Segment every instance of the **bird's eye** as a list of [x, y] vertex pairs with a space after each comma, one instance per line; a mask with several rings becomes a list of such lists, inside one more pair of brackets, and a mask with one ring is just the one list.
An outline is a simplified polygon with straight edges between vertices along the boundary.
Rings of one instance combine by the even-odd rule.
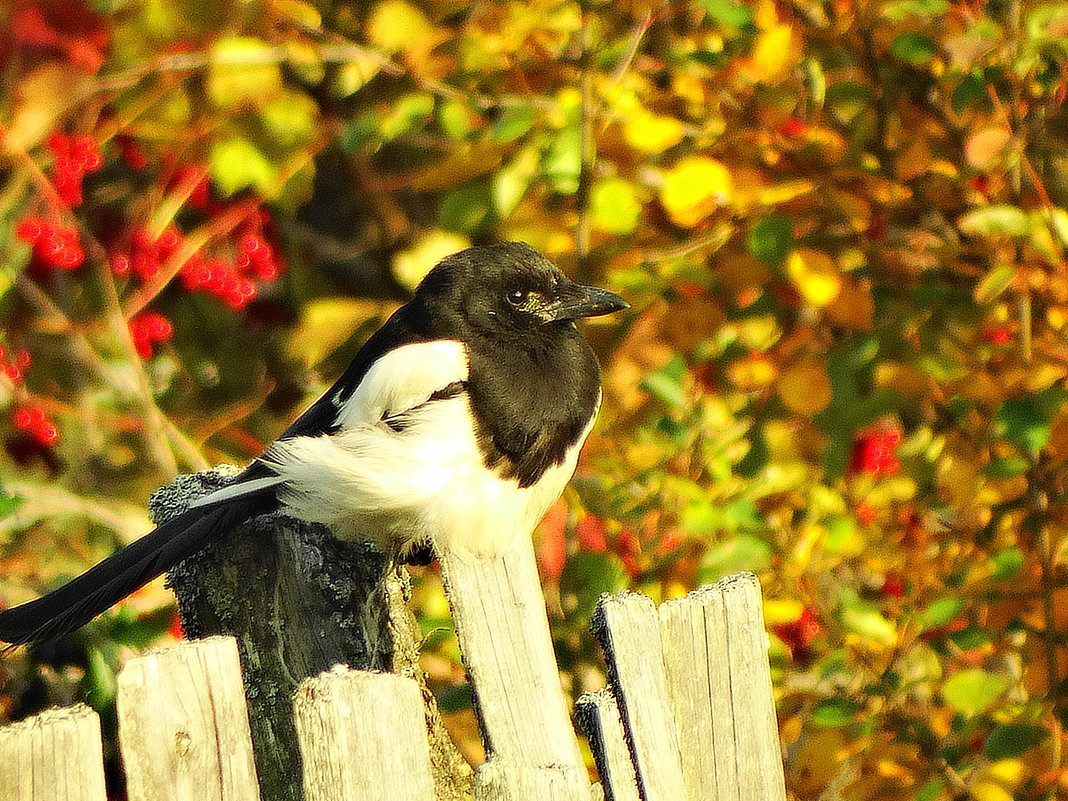
[[516, 289], [511, 291], [507, 295], [507, 299], [509, 303], [515, 306], [521, 305], [526, 301], [529, 294], [527, 290]]

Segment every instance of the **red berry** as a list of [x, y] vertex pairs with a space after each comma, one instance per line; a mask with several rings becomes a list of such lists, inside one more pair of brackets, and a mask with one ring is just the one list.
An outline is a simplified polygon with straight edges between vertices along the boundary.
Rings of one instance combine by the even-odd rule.
[[144, 359], [150, 358], [154, 352], [154, 346], [159, 343], [169, 341], [173, 335], [173, 325], [164, 315], [153, 311], [146, 311], [132, 318], [129, 322], [129, 326], [132, 338], [139, 355]]

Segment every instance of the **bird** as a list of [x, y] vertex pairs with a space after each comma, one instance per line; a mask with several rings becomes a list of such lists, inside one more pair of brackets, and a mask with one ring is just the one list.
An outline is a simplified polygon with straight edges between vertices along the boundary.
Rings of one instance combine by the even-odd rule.
[[430, 270], [413, 293], [363, 345], [338, 380], [227, 485], [194, 500], [183, 511], [67, 583], [40, 598], [0, 612], [0, 641], [15, 645], [49, 640], [76, 630], [131, 593], [253, 517], [275, 512], [325, 526], [339, 540], [370, 542], [385, 553], [401, 558], [428, 548], [467, 559], [490, 559], [503, 553], [517, 536], [530, 534], [574, 474], [580, 449], [592, 429], [602, 398], [599, 361], [575, 321], [624, 310], [630, 305], [614, 292], [573, 282], [552, 262], [525, 242], [503, 242], [466, 249], [446, 257]]

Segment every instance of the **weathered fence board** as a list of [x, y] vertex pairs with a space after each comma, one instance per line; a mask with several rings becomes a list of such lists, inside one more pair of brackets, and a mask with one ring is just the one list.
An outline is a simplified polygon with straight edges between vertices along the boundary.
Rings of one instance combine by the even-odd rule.
[[448, 553], [441, 555], [442, 572], [465, 665], [473, 685], [488, 753], [512, 764], [534, 767], [559, 766], [581, 768], [583, 764], [555, 657], [531, 539], [520, 536], [500, 558], [475, 560]]
[[14, 725], [0, 728], [0, 796], [6, 801], [102, 801], [106, 798], [99, 716], [87, 707], [80, 705], [68, 708], [52, 709]]
[[236, 642], [231, 638], [213, 637], [131, 659], [119, 675], [117, 705], [120, 741], [126, 772], [130, 801], [258, 801], [259, 793]]
[[419, 686], [414, 680], [396, 675], [339, 668], [304, 681], [298, 690], [294, 706], [295, 723], [303, 759], [305, 801], [431, 801], [434, 797], [434, 785], [431, 773], [430, 754]]
[[609, 682], [620, 711], [620, 716], [626, 729], [643, 801], [681, 801], [687, 797], [680, 758], [677, 732], [671, 710], [660, 640], [660, 626], [656, 608], [650, 598], [630, 592], [624, 592], [601, 598], [590, 627], [601, 644], [609, 667]]
[[635, 770], [617, 702], [609, 687], [585, 694], [577, 701], [576, 712], [578, 722], [589, 740], [604, 790], [609, 801], [641, 801], [638, 789]]
[[512, 763], [502, 759], [493, 759], [481, 765], [475, 775], [474, 792], [474, 801], [572, 801], [577, 798], [586, 801], [597, 801], [602, 797], [600, 792], [591, 785], [585, 769], [573, 766], [549, 766], [533, 767], [528, 765]]
[[759, 581], [751, 574], [737, 574], [660, 606], [660, 615], [665, 663], [675, 720], [684, 737], [680, 737], [682, 761], [691, 801], [713, 798], [723, 801], [754, 799], [785, 800], [785, 788], [782, 759], [767, 655], [768, 641], [764, 625]]

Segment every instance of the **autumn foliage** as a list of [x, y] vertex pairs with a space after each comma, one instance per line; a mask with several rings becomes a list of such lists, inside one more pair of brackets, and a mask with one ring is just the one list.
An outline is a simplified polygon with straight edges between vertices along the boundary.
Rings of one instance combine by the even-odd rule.
[[[178, 471], [249, 459], [338, 374], [357, 346], [440, 256], [475, 242], [528, 240], [576, 276], [623, 293], [633, 310], [588, 328], [604, 363], [605, 404], [572, 488], [537, 533], [561, 664], [576, 694], [604, 680], [586, 625], [598, 593], [631, 586], [660, 600], [742, 568], [761, 576], [790, 792], [798, 799], [1048, 799], [1067, 793], [1068, 656], [1068, 275], [1068, 6], [1052, 0], [848, 0], [646, 3], [279, 0], [147, 2], [17, 0], [4, 6], [0, 106], [0, 406], [4, 414], [0, 543], [0, 599], [24, 601], [144, 530], [144, 498]], [[78, 683], [104, 707], [117, 661], [171, 626], [165, 593], [149, 588], [78, 637], [76, 656], [22, 655], [5, 662], [0, 716], [20, 715]], [[448, 707], [461, 675], [433, 572], [418, 575], [417, 599], [428, 632], [427, 663]]]

